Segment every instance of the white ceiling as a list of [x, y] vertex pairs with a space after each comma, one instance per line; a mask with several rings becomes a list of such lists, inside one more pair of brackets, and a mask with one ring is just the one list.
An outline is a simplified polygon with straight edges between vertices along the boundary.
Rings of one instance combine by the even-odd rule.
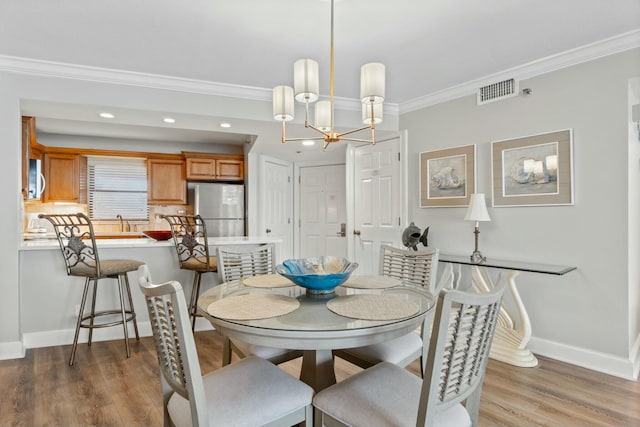
[[[329, 0], [192, 0], [180, 2], [172, 0], [100, 1], [72, 0], [1, 0], [0, 5], [0, 55], [12, 56], [186, 78], [267, 89], [280, 84], [292, 84], [293, 62], [298, 58], [310, 57], [320, 62], [321, 92], [328, 92], [329, 69], [330, 5]], [[373, 60], [387, 65], [387, 102], [401, 106], [421, 97], [640, 28], [640, 0], [335, 0], [335, 94], [340, 97], [359, 98], [359, 66]], [[64, 131], [64, 124], [45, 123], [53, 131]]]

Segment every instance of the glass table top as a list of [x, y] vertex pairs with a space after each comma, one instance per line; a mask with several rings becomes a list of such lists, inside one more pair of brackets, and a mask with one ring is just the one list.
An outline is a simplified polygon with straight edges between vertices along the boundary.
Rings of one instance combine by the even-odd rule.
[[534, 263], [519, 261], [494, 259], [489, 257], [483, 263], [476, 263], [472, 262], [470, 256], [453, 255], [445, 254], [439, 254], [439, 261], [441, 262], [484, 267], [502, 269], [557, 275], [563, 275], [576, 269], [578, 267], [538, 263]]
[[[355, 292], [341, 286], [337, 287], [335, 293], [326, 295], [316, 295], [306, 294], [304, 289], [295, 285], [286, 288], [268, 289], [245, 286], [240, 280], [221, 284], [204, 292], [198, 299], [198, 308], [206, 318], [212, 318], [207, 309], [210, 304], [223, 298], [250, 293], [273, 293], [290, 296], [297, 299], [301, 305], [291, 313], [269, 318], [253, 320], [241, 320], [219, 319], [225, 322], [256, 328], [284, 331], [298, 331], [306, 333], [314, 333], [365, 330], [414, 319], [422, 316], [434, 307], [435, 301], [432, 295], [426, 290], [409, 286], [400, 286], [383, 290], [359, 290]], [[371, 293], [385, 295], [396, 295], [417, 305], [417, 313], [404, 318], [389, 320], [365, 320], [346, 317], [336, 314], [327, 308], [327, 302], [335, 298], [354, 294]]]

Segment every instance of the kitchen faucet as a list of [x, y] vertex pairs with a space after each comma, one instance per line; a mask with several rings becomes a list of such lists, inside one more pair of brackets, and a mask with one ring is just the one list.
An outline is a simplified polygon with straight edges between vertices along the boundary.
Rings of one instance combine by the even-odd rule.
[[120, 232], [124, 232], [125, 230], [125, 222], [126, 224], [126, 231], [131, 231], [130, 225], [129, 221], [125, 221], [122, 216], [123, 215], [118, 214], [117, 213], [116, 218], [119, 222], [120, 228]]

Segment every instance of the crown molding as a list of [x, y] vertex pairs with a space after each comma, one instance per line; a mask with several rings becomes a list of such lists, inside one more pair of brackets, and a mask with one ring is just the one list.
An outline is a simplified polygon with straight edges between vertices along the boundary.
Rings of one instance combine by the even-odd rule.
[[523, 80], [617, 53], [640, 47], [640, 29], [629, 32], [537, 60], [493, 74], [489, 75], [427, 95], [421, 96], [400, 104], [399, 114], [402, 114], [477, 93], [479, 87], [511, 78], [518, 80]]
[[[29, 58], [0, 55], [0, 71], [32, 75], [127, 85], [166, 90], [171, 90], [255, 101], [271, 102], [272, 93], [271, 89], [152, 74], [33, 59]], [[540, 75], [624, 51], [640, 47], [640, 29], [629, 32], [570, 50], [476, 79], [430, 94], [418, 97], [401, 104], [385, 103], [385, 114], [398, 115], [466, 96], [475, 94], [479, 87], [499, 81], [511, 78], [522, 80]], [[336, 109], [358, 111], [362, 107], [358, 100], [338, 97], [334, 99]]]
[[154, 74], [112, 69], [20, 57], [0, 55], [0, 71], [40, 76], [70, 79], [103, 83], [129, 85], [150, 88], [188, 92], [202, 94], [237, 98], [250, 100], [271, 101], [271, 90], [255, 87], [229, 84]]
[[[39, 76], [98, 82], [102, 83], [128, 85], [148, 88], [177, 91], [241, 99], [253, 101], [272, 102], [272, 89], [221, 83], [216, 82], [129, 71], [42, 60], [20, 57], [0, 55], [0, 71]], [[360, 101], [355, 99], [335, 97], [334, 102], [336, 109], [360, 111], [361, 107]], [[386, 103], [385, 108], [385, 114], [398, 115], [399, 105]]]

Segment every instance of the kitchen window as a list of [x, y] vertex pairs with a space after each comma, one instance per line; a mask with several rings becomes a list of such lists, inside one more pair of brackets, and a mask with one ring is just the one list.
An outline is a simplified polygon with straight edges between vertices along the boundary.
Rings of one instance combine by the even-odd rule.
[[147, 185], [147, 171], [146, 158], [136, 158], [89, 156], [87, 160], [89, 203], [89, 218], [94, 219], [115, 219], [119, 215], [126, 220], [148, 220]]

